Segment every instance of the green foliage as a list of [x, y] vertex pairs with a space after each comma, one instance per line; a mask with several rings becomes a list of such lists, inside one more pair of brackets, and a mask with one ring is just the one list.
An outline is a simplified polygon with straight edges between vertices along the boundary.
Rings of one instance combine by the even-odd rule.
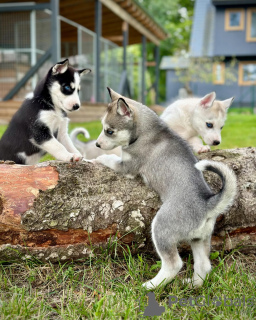
[[[192, 59], [190, 58], [188, 67], [186, 70], [178, 69], [176, 70], [176, 74], [178, 77], [179, 81], [185, 84], [188, 89], [189, 86], [189, 82], [196, 82], [213, 83], [213, 79], [214, 75], [213, 72], [213, 68], [214, 64], [218, 64], [224, 62], [224, 57], [214, 57], [216, 58], [200, 57], [202, 58]], [[237, 61], [234, 57], [230, 62], [230, 64], [225, 64], [225, 84], [230, 84], [236, 82], [238, 76], [237, 71], [234, 67], [237, 63]]]
[[[162, 42], [160, 47], [161, 51], [161, 55], [172, 55], [177, 54], [183, 50], [188, 51], [189, 47], [189, 42], [192, 24], [193, 11], [194, 7], [194, 0], [174, 0], [170, 1], [162, 0], [155, 1], [149, 0], [142, 0], [138, 2], [149, 12], [149, 13], [158, 23], [161, 26], [166, 30], [169, 35], [167, 39]], [[149, 45], [148, 59], [153, 60], [153, 54], [152, 50]]]
[[[189, 42], [192, 26], [192, 21], [194, 6], [194, 0], [159, 0], [155, 1], [149, 0], [139, 0], [139, 4], [144, 7], [147, 11], [158, 23], [162, 27], [168, 32], [168, 38], [160, 43], [160, 57], [167, 55], [179, 55], [189, 51]], [[160, 101], [165, 101], [166, 96], [165, 93], [165, 71], [160, 71], [159, 88], [159, 95]], [[155, 61], [154, 52], [154, 45], [150, 43], [147, 46], [147, 61]], [[149, 73], [151, 86], [155, 81], [155, 68], [149, 67], [147, 72]], [[155, 103], [149, 94], [146, 101], [148, 105]], [[148, 82], [147, 84], [147, 90], [149, 87]]]

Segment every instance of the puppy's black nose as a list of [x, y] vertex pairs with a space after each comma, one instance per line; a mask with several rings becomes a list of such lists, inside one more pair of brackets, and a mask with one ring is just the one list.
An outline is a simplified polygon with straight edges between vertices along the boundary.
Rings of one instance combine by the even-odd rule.
[[99, 149], [100, 147], [100, 143], [99, 145], [97, 141], [96, 144], [96, 145]]
[[220, 143], [220, 141], [216, 140], [214, 140], [213, 143], [213, 145], [219, 145]]
[[74, 105], [73, 106], [73, 110], [78, 110], [80, 107], [80, 105], [76, 104]]

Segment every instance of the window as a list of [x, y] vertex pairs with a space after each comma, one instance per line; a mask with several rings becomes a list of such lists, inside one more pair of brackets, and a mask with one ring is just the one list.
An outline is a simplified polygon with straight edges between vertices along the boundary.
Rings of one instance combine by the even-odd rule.
[[224, 84], [225, 80], [225, 64], [224, 62], [218, 63], [217, 62], [213, 64], [213, 83], [216, 84]]
[[225, 30], [228, 31], [244, 30], [244, 9], [226, 9], [225, 12]]
[[252, 42], [256, 41], [256, 8], [249, 8], [247, 11], [247, 26], [246, 35], [246, 39], [248, 42]]
[[252, 62], [240, 62], [239, 65], [239, 85], [255, 85], [256, 83], [256, 61]]

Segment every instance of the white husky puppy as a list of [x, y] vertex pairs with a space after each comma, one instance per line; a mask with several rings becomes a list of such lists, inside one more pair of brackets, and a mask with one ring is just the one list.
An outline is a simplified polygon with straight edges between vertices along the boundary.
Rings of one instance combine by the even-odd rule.
[[[225, 123], [227, 115], [227, 111], [234, 99], [233, 97], [222, 101], [215, 100], [216, 96], [215, 92], [211, 92], [202, 98], [190, 98], [178, 100], [166, 108], [162, 115], [160, 116], [162, 120], [166, 122], [170, 128], [180, 135], [184, 139], [188, 141], [195, 153], [201, 153], [210, 151], [210, 146], [215, 145], [219, 145], [221, 142], [221, 131]], [[203, 145], [203, 141], [198, 137], [201, 136], [204, 141], [207, 145]]]

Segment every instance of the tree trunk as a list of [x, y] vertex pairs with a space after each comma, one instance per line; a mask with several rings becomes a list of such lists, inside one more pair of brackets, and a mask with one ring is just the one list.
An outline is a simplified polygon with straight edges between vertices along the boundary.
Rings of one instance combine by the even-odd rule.
[[[149, 250], [152, 246], [150, 234], [150, 226], [153, 218], [161, 204], [158, 196], [139, 179], [130, 180], [102, 166], [89, 163], [68, 163], [53, 161], [31, 166], [22, 166], [7, 162], [0, 164], [0, 260], [24, 259], [34, 257], [45, 261], [49, 260], [53, 262], [81, 258], [92, 254], [92, 252], [111, 245], [111, 238], [116, 237], [119, 242], [130, 246], [134, 253], [140, 248]], [[245, 252], [256, 252], [256, 148], [251, 148], [213, 151], [199, 157], [201, 158], [222, 161], [230, 166], [237, 173], [239, 195], [228, 213], [218, 218], [212, 241], [212, 250], [231, 250], [238, 247]], [[219, 178], [214, 174], [206, 173], [205, 178], [216, 192], [222, 186]], [[181, 244], [181, 249], [187, 248]]]

